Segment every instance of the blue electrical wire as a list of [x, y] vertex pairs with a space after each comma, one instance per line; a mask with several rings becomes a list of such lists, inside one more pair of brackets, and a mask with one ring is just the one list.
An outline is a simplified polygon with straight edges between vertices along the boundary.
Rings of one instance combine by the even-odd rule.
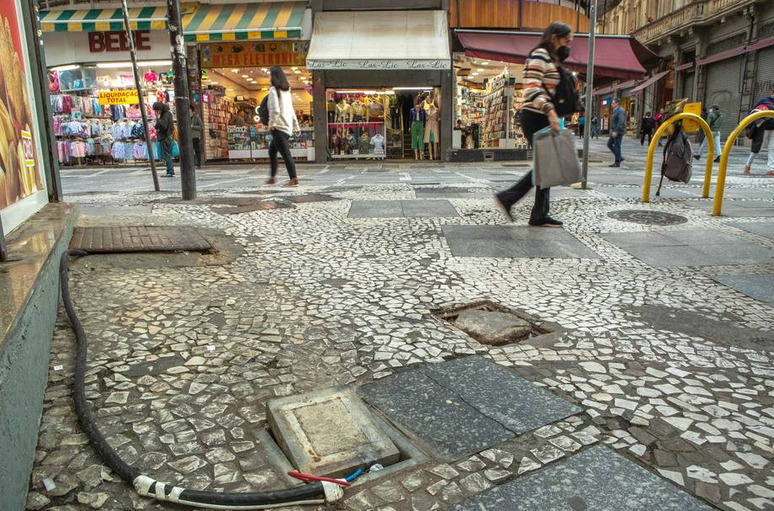
[[360, 469], [359, 468], [356, 472], [349, 476], [345, 478], [345, 481], [350, 482], [352, 481], [361, 475], [364, 472]]

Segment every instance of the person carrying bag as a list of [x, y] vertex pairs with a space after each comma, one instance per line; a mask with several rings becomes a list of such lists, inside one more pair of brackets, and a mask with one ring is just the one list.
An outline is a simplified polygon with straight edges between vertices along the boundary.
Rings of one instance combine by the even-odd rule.
[[[547, 27], [538, 46], [533, 49], [525, 62], [524, 81], [524, 94], [527, 99], [522, 106], [519, 116], [523, 134], [532, 146], [533, 136], [541, 130], [548, 127], [556, 133], [561, 131], [560, 118], [578, 110], [579, 102], [573, 75], [558, 64], [569, 58], [573, 32], [569, 25], [559, 22], [553, 22]], [[509, 220], [514, 221], [510, 209], [532, 189], [535, 170], [528, 173], [510, 189], [497, 193], [494, 198], [496, 204]], [[562, 222], [549, 217], [549, 186], [537, 185], [535, 199], [528, 225], [538, 227], [560, 227]], [[539, 155], [538, 163], [543, 166]]]

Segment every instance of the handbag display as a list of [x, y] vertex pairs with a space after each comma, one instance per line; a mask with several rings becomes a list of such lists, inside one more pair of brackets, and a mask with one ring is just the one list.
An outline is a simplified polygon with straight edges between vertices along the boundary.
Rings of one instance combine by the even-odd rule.
[[535, 133], [533, 140], [533, 157], [534, 171], [533, 176], [535, 185], [541, 188], [548, 188], [554, 186], [568, 185], [582, 181], [582, 172], [574, 142], [573, 136], [570, 130], [563, 130], [557, 133], [553, 131], [549, 126]]

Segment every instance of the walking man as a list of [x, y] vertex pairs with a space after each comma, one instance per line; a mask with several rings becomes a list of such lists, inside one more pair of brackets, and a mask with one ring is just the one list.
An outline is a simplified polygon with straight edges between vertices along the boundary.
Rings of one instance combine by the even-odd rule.
[[200, 143], [203, 129], [203, 123], [201, 118], [196, 111], [195, 106], [191, 104], [190, 108], [191, 116], [191, 134], [195, 156], [195, 163], [198, 169], [201, 167], [201, 147]]
[[599, 119], [597, 115], [593, 115], [591, 121], [591, 137], [594, 138], [598, 139], [599, 137], [600, 128], [599, 123]]
[[153, 103], [153, 109], [157, 119], [155, 125], [157, 138], [161, 147], [161, 159], [166, 162], [166, 177], [174, 177], [175, 173], [173, 163], [173, 143], [174, 121], [168, 106], [160, 102]]
[[648, 142], [649, 146], [651, 141], [654, 128], [655, 128], [655, 121], [652, 116], [650, 112], [647, 112], [641, 121], [640, 129], [641, 139], [641, 146], [644, 145], [644, 141], [647, 135]]
[[624, 159], [622, 155], [621, 148], [622, 140], [626, 132], [626, 117], [624, 109], [620, 105], [620, 101], [616, 98], [611, 101], [613, 109], [610, 126], [610, 137], [608, 141], [608, 147], [614, 155], [616, 161], [609, 167], [620, 167], [621, 163]]
[[[720, 139], [720, 130], [722, 122], [722, 116], [719, 105], [713, 104], [710, 108], [706, 120], [713, 134], [715, 155], [714, 161], [719, 163], [721, 150]], [[707, 138], [705, 137], [700, 146], [699, 150], [694, 156], [695, 160], [699, 160], [707, 144]]]

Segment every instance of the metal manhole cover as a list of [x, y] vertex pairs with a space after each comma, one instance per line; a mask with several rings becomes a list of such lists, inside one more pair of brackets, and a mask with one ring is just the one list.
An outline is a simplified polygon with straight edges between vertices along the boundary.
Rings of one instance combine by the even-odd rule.
[[621, 221], [646, 225], [676, 225], [686, 223], [688, 219], [679, 215], [657, 211], [633, 210], [620, 210], [607, 213], [610, 218]]
[[92, 253], [166, 252], [188, 251], [193, 252], [208, 252], [213, 248], [194, 227], [133, 226], [121, 226], [119, 227], [96, 227], [76, 228], [69, 248], [82, 250]]

